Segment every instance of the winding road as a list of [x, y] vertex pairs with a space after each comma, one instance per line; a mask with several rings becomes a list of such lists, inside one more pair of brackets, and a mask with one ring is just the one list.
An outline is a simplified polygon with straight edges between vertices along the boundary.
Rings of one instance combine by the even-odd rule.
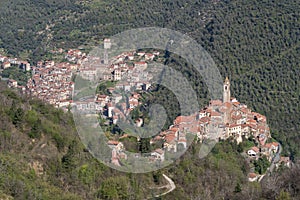
[[[155, 195], [156, 198], [159, 197], [163, 196], [173, 191], [176, 187], [176, 186], [173, 180], [164, 174], [163, 173], [163, 177], [168, 181], [168, 184], [160, 187], [156, 187], [155, 189], [159, 189], [168, 188], [168, 191], [165, 192], [158, 195]], [[146, 199], [153, 199], [153, 195], [152, 197]], [[155, 188], [150, 188], [153, 189]]]
[[282, 147], [280, 143], [279, 144], [278, 149], [276, 154], [273, 158], [271, 164], [269, 168], [269, 171], [267, 172], [272, 173], [275, 167], [275, 164], [280, 161], [280, 155], [282, 151]]
[[277, 144], [279, 144], [278, 149], [275, 156], [272, 159], [271, 164], [266, 173], [259, 178], [258, 182], [260, 182], [266, 175], [270, 175], [273, 171], [275, 167], [276, 163], [280, 161], [280, 155], [282, 151], [282, 147], [280, 143]]

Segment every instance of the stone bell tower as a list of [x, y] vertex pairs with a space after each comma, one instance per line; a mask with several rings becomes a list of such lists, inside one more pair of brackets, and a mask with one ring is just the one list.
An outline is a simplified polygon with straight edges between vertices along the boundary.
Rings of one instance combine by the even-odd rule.
[[230, 82], [227, 76], [226, 78], [223, 85], [223, 103], [230, 102], [231, 95], [230, 94]]

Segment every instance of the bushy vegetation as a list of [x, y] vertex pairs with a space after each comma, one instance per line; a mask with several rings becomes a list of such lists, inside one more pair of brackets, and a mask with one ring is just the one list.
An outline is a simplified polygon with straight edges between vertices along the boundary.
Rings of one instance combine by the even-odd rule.
[[14, 79], [14, 80], [18, 81], [18, 84], [24, 86], [26, 86], [28, 80], [31, 76], [32, 75], [31, 72], [27, 72], [19, 68], [14, 66], [3, 70], [3, 71], [0, 75], [4, 78]]
[[[1, 119], [0, 144], [0, 192], [1, 198], [28, 199], [137, 199], [151, 198], [163, 191], [159, 188], [168, 183], [161, 175], [166, 174], [173, 179], [177, 187], [175, 191], [160, 198], [165, 199], [217, 199], [221, 198], [230, 199], [239, 199], [245, 195], [253, 199], [273, 199], [288, 196], [295, 198], [299, 197], [297, 179], [299, 171], [297, 167], [291, 171], [284, 171], [267, 178], [268, 184], [249, 183], [246, 178], [249, 171], [249, 165], [240, 153], [240, 146], [233, 142], [223, 140], [214, 147], [211, 154], [203, 160], [198, 157], [201, 144], [192, 144], [185, 155], [168, 167], [155, 172], [144, 174], [126, 174], [111, 169], [93, 158], [79, 140], [70, 114], [45, 104], [38, 100], [21, 97], [0, 83], [0, 115]], [[129, 137], [122, 140], [134, 151], [138, 150], [147, 152], [148, 147], [141, 143], [140, 147], [134, 145]], [[286, 184], [276, 184], [277, 180], [288, 182], [294, 175], [291, 187]], [[265, 166], [262, 161], [258, 166]], [[242, 147], [249, 145], [247, 141]], [[271, 198], [267, 197], [271, 193]]]
[[254, 164], [256, 173], [262, 174], [266, 174], [264, 173], [268, 170], [267, 169], [270, 165], [270, 163], [264, 155], [263, 157], [259, 158], [259, 159], [254, 161]]
[[[93, 158], [88, 151], [82, 144], [76, 132], [71, 113], [65, 113], [61, 110], [45, 104], [39, 100], [21, 97], [14, 92], [8, 89], [1, 82], [0, 87], [0, 118], [1, 116], [0, 131], [0, 188], [1, 194], [18, 199], [94, 199], [108, 197], [111, 199], [124, 199], [125, 196], [139, 199], [151, 194], [147, 193], [147, 187], [153, 183], [152, 173], [140, 176], [125, 174], [112, 170]], [[121, 186], [127, 187], [128, 191], [119, 191]], [[146, 187], [139, 188], [139, 185], [145, 185]], [[128, 179], [132, 184], [128, 184]], [[109, 187], [115, 184], [115, 187]]]
[[[232, 93], [242, 102], [247, 104], [256, 111], [266, 115], [269, 121], [272, 133], [277, 140], [284, 144], [284, 154], [292, 156], [293, 159], [299, 157], [299, 132], [300, 128], [299, 117], [299, 61], [298, 57], [299, 53], [299, 4], [297, 0], [271, 1], [260, 1], [256, 0], [246, 1], [203, 1], [155, 0], [150, 2], [128, 1], [81, 1], [77, 0], [61, 1], [43, 1], [3, 0], [1, 4], [1, 21], [0, 46], [14, 56], [20, 56], [27, 52], [28, 57], [33, 61], [47, 58], [50, 50], [61, 47], [68, 48], [82, 46], [90, 48], [104, 38], [131, 28], [150, 26], [167, 27], [187, 34], [194, 38], [211, 54], [223, 76], [228, 75], [232, 82]], [[189, 79], [197, 89], [199, 100], [208, 99], [209, 95], [205, 89], [205, 85], [200, 75], [190, 72], [191, 76]], [[162, 88], [156, 95], [162, 96], [161, 100], [169, 103], [170, 110], [177, 106], [176, 102], [163, 99], [161, 92], [170, 93]], [[169, 116], [173, 117], [179, 114], [173, 110]]]
[[[10, 55], [33, 61], [50, 58], [49, 51], [56, 48], [75, 48], [82, 45], [90, 49], [90, 44], [95, 45], [105, 37], [132, 28], [150, 26], [167, 27], [187, 34], [194, 38], [211, 54], [223, 76], [228, 75], [231, 80], [233, 95], [256, 111], [267, 116], [272, 136], [283, 144], [284, 154], [290, 156], [296, 161], [300, 154], [299, 77], [299, 12], [300, 3], [296, 0], [252, 1], [194, 1], [164, 0], [142, 1], [104, 1], [54, 0], [50, 1], [34, 0], [0, 0], [0, 48], [4, 48]], [[24, 99], [4, 88], [1, 92], [0, 104], [1, 127], [0, 138], [1, 157], [0, 197], [20, 199], [71, 199], [118, 198], [139, 199], [150, 195], [139, 185], [148, 186], [153, 177], [149, 174], [140, 176], [126, 175], [113, 171], [91, 158], [90, 154], [80, 144], [70, 115], [35, 100]], [[236, 151], [242, 151], [240, 147], [225, 142], [218, 145], [207, 159], [201, 161], [195, 156], [198, 146], [193, 146], [181, 161], [164, 170], [175, 180], [178, 188], [164, 199], [223, 199], [259, 198], [270, 199], [299, 199], [299, 167], [269, 179], [262, 189], [260, 184], [245, 183], [246, 168]], [[154, 91], [153, 96], [148, 103], [157, 102], [170, 109], [168, 124], [179, 114], [177, 102], [167, 89], [161, 87]], [[194, 73], [186, 66], [190, 73], [185, 75], [197, 91], [201, 106], [205, 104], [209, 98], [204, 82], [198, 74]], [[45, 171], [44, 175], [39, 175], [27, 165], [33, 161], [40, 161]], [[185, 64], [178, 61], [176, 55], [169, 55], [166, 62], [176, 68]], [[120, 193], [116, 188], [123, 188], [125, 193]], [[124, 185], [129, 179], [130, 186]], [[137, 198], [134, 193], [141, 194]]]

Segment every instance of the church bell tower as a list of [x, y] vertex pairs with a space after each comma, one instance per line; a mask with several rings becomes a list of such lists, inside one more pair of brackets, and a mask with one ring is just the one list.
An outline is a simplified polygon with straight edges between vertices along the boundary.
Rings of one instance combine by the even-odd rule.
[[230, 102], [231, 95], [230, 94], [230, 82], [227, 76], [226, 78], [223, 85], [223, 103]]

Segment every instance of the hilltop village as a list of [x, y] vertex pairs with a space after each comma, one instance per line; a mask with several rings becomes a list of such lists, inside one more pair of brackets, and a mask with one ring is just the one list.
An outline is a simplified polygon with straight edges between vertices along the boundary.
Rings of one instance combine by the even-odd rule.
[[[16, 80], [8, 79], [8, 86], [14, 88], [19, 88], [24, 94], [38, 98], [57, 107], [65, 110], [74, 109], [85, 111], [92, 111], [100, 115], [107, 126], [117, 125], [119, 120], [126, 119], [135, 108], [141, 104], [140, 98], [142, 93], [147, 93], [151, 85], [152, 76], [147, 71], [148, 63], [159, 58], [161, 52], [155, 51], [150, 53], [142, 52], [125, 52], [115, 57], [111, 60], [107, 60], [106, 55], [101, 58], [87, 55], [79, 50], [75, 50], [71, 49], [66, 52], [65, 58], [69, 62], [56, 63], [53, 61], [44, 61], [38, 62], [36, 66], [32, 66], [27, 62], [9, 58], [4, 56], [0, 56], [0, 61], [4, 70], [13, 66], [19, 66], [22, 70], [31, 72], [32, 76], [28, 81], [26, 86], [20, 86]], [[251, 147], [245, 153], [249, 161], [257, 160], [264, 156], [271, 164], [280, 153], [280, 144], [272, 140], [266, 117], [252, 110], [232, 96], [230, 92], [230, 80], [226, 77], [223, 86], [223, 99], [211, 100], [206, 107], [189, 116], [178, 116], [168, 130], [161, 131], [159, 134], [150, 139], [150, 145], [157, 146], [155, 150], [148, 155], [149, 162], [165, 161], [166, 154], [178, 152], [188, 148], [188, 141], [187, 134], [193, 134], [199, 143], [207, 140], [214, 140], [218, 141], [230, 139], [238, 144], [250, 139], [256, 144]], [[103, 89], [98, 91], [94, 96], [73, 101], [75, 89], [75, 76], [79, 76], [83, 79], [99, 81], [106, 86]], [[126, 146], [113, 135], [107, 144], [112, 150], [111, 163], [117, 166], [122, 166], [122, 160], [127, 160]], [[286, 166], [291, 166], [291, 161], [286, 157], [279, 157], [276, 164], [282, 163]], [[257, 181], [262, 176], [252, 171], [249, 175], [249, 181]], [[142, 117], [135, 120], [135, 127], [142, 127], [144, 124]], [[112, 46], [109, 39], [104, 39], [104, 49], [108, 49]], [[116, 91], [127, 91], [129, 95], [125, 100], [121, 93], [112, 94]], [[124, 134], [121, 138], [129, 137], [129, 134]], [[63, 53], [63, 50], [59, 50], [53, 53]], [[101, 66], [101, 74], [99, 72], [97, 65]], [[157, 144], [162, 144], [160, 148]], [[110, 83], [109, 86], [104, 83]]]

